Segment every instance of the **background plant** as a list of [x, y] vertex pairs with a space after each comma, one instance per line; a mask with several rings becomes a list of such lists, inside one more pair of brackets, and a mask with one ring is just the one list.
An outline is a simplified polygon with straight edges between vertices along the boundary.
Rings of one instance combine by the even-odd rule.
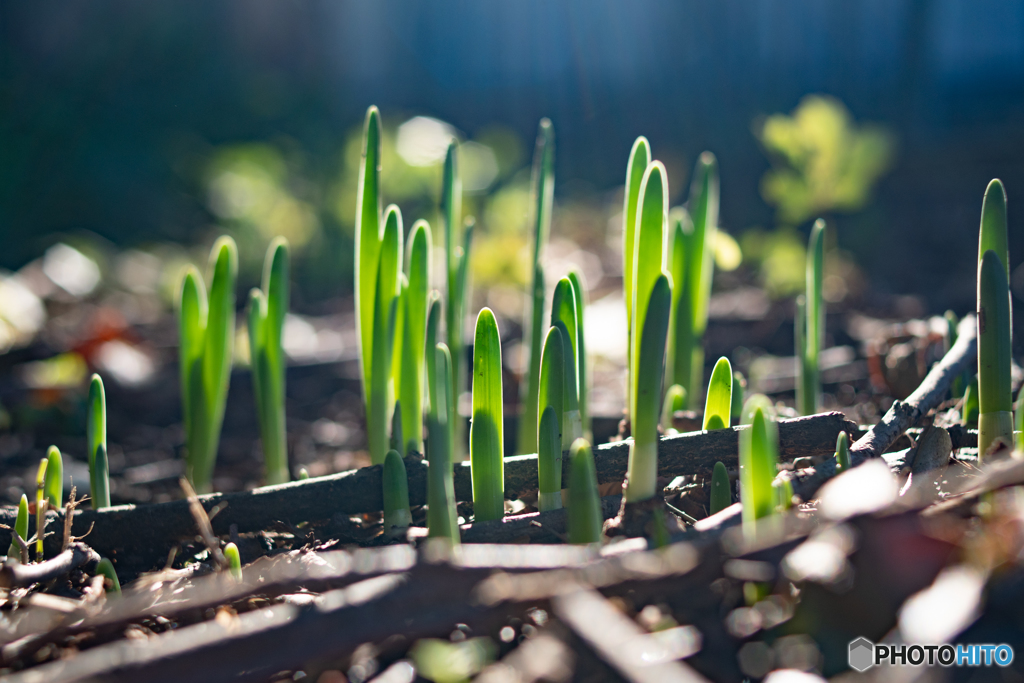
[[811, 230], [807, 255], [806, 272], [806, 294], [802, 301], [797, 301], [796, 334], [798, 371], [797, 386], [797, 408], [802, 415], [809, 415], [819, 411], [821, 400], [821, 387], [819, 363], [819, 355], [824, 344], [825, 326], [825, 314], [823, 294], [824, 232], [826, 223], [818, 218]]
[[221, 237], [214, 245], [210, 255], [211, 285], [208, 299], [203, 279], [198, 271], [190, 267], [183, 280], [179, 304], [181, 385], [187, 449], [187, 474], [198, 491], [209, 491], [218, 447], [232, 363], [235, 325], [235, 284], [237, 272], [237, 250], [231, 237]]
[[544, 272], [541, 263], [541, 253], [550, 231], [553, 202], [554, 182], [554, 131], [550, 120], [544, 118], [539, 125], [531, 181], [531, 197], [533, 237], [532, 282], [523, 335], [529, 342], [525, 381], [521, 383], [519, 430], [517, 442], [517, 453], [524, 454], [538, 452], [538, 403], [542, 346], [545, 332], [544, 319], [545, 291]]
[[269, 246], [265, 260], [262, 289], [253, 289], [250, 293], [248, 328], [253, 387], [262, 442], [267, 482], [271, 484], [283, 483], [290, 479], [288, 461], [285, 407], [286, 360], [282, 344], [284, 323], [289, 303], [289, 250], [287, 241], [278, 237]]

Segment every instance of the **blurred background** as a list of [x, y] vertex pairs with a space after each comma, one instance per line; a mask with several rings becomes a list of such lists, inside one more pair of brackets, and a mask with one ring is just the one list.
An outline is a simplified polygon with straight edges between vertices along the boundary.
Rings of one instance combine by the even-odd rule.
[[[732, 0], [723, 2], [590, 0], [306, 2], [222, 0], [172, 3], [102, 2], [2, 3], [0, 54], [0, 268], [0, 403], [0, 457], [14, 464], [60, 436], [81, 433], [81, 389], [87, 372], [98, 369], [124, 390], [124, 449], [111, 451], [111, 471], [153, 465], [180, 448], [180, 418], [173, 369], [177, 331], [170, 313], [184, 263], [202, 264], [216, 235], [231, 233], [240, 247], [239, 296], [258, 281], [264, 251], [272, 236], [285, 235], [294, 247], [293, 317], [289, 321], [289, 354], [296, 365], [351, 364], [355, 351], [351, 317], [353, 221], [362, 118], [368, 105], [380, 106], [385, 126], [383, 181], [385, 201], [401, 205], [407, 229], [417, 217], [436, 222], [443, 149], [452, 135], [462, 140], [466, 210], [480, 225], [472, 259], [474, 308], [488, 304], [500, 314], [511, 383], [521, 367], [518, 345], [527, 277], [529, 165], [538, 120], [549, 117], [556, 130], [556, 205], [546, 270], [557, 277], [571, 264], [581, 266], [589, 284], [588, 330], [625, 330], [621, 301], [621, 203], [626, 161], [635, 136], [645, 135], [667, 168], [673, 204], [686, 201], [692, 165], [704, 149], [718, 156], [722, 205], [707, 359], [727, 354], [763, 391], [792, 392], [792, 336], [792, 297], [803, 285], [804, 243], [814, 217], [829, 222], [826, 293], [830, 308], [832, 406], [856, 406], [886, 381], [893, 395], [923, 365], [920, 343], [899, 352], [912, 359], [909, 378], [888, 355], [889, 347], [932, 335], [929, 326], [886, 332], [891, 322], [973, 310], [977, 230], [983, 192], [991, 177], [1002, 178], [1008, 190], [1014, 297], [1024, 297], [1024, 243], [1016, 237], [1016, 196], [1024, 190], [1024, 2], [988, 0]], [[326, 462], [318, 474], [352, 465], [361, 449], [359, 392], [350, 370], [290, 377], [290, 415], [309, 422], [294, 446], [298, 462]], [[623, 334], [587, 334], [595, 358], [594, 413], [620, 412]], [[224, 448], [244, 463], [256, 438], [250, 398], [238, 399], [240, 442], [232, 447], [230, 404]], [[131, 486], [177, 475], [176, 465], [137, 472], [119, 485], [122, 500], [150, 495]], [[245, 392], [246, 374], [236, 373], [231, 393]]]

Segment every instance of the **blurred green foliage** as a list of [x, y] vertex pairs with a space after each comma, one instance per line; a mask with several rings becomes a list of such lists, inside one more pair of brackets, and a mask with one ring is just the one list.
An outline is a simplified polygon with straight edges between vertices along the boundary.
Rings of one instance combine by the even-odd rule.
[[774, 166], [762, 178], [761, 191], [765, 201], [776, 207], [778, 223], [786, 225], [795, 225], [813, 217], [833, 211], [853, 212], [861, 209], [869, 198], [874, 184], [890, 168], [894, 153], [894, 138], [885, 128], [874, 125], [856, 125], [850, 113], [840, 100], [828, 96], [812, 95], [803, 98], [791, 115], [777, 114], [768, 117], [756, 134]]

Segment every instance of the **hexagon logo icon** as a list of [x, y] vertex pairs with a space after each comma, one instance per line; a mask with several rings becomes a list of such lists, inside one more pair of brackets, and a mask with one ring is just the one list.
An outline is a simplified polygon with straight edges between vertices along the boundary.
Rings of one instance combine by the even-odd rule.
[[848, 656], [848, 662], [850, 667], [858, 672], [863, 672], [872, 667], [874, 663], [874, 644], [864, 637], [860, 637], [849, 643]]

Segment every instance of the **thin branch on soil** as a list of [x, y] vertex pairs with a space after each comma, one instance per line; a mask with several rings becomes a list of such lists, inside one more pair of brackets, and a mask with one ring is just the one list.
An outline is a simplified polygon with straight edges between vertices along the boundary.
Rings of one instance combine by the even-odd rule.
[[66, 575], [74, 569], [96, 563], [100, 558], [94, 550], [82, 543], [73, 543], [68, 549], [52, 559], [34, 564], [5, 564], [0, 567], [0, 588], [26, 587], [35, 583], [46, 582]]

